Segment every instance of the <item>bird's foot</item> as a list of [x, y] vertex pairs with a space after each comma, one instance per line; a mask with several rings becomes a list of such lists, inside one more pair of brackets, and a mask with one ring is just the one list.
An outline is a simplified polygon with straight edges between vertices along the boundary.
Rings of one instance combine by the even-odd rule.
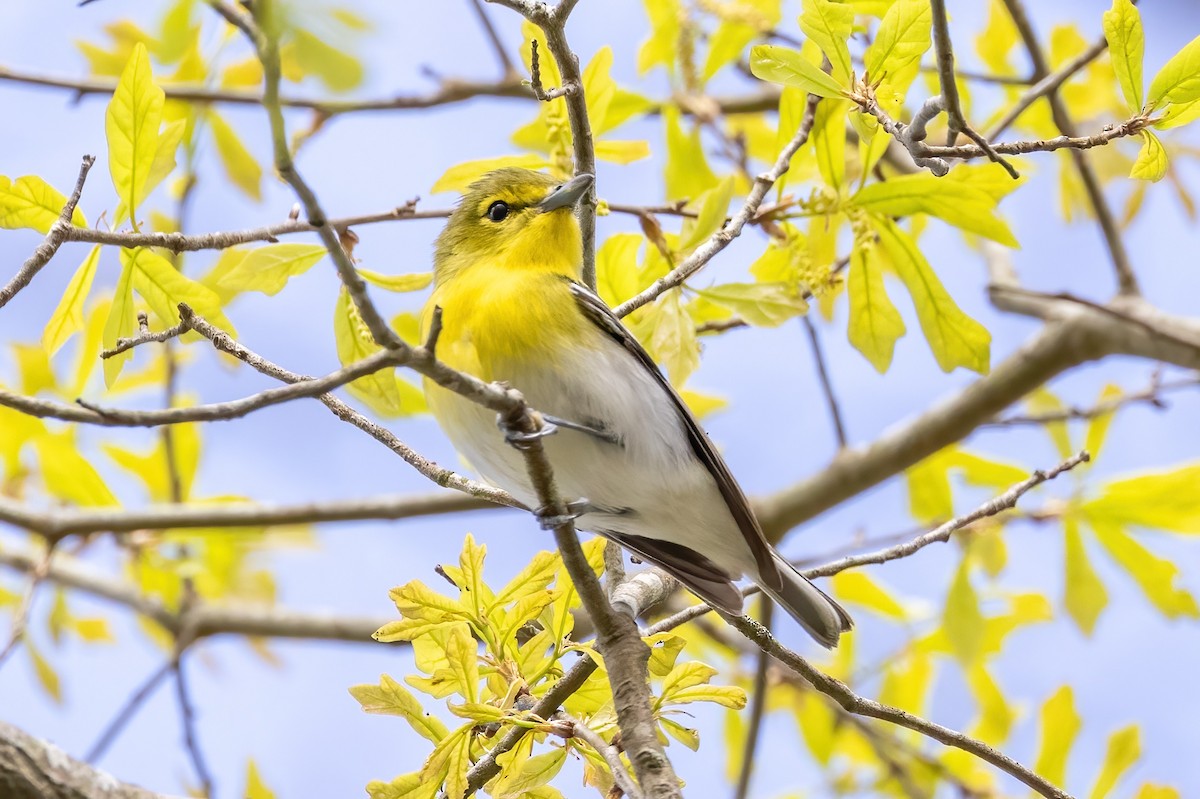
[[509, 424], [503, 415], [497, 415], [497, 425], [503, 434], [506, 442], [517, 449], [526, 449], [539, 440], [557, 432], [559, 427], [544, 416], [540, 418], [541, 426], [533, 432], [527, 432], [516, 428]]
[[533, 512], [543, 530], [551, 531], [560, 526], [573, 522], [581, 516], [596, 509], [586, 498], [581, 498], [565, 503], [566, 513], [558, 514], [554, 513], [544, 505]]

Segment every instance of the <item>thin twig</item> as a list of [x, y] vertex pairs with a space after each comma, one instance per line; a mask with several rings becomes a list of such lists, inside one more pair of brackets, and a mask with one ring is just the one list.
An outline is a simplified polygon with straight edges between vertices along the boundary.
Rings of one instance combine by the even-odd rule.
[[962, 750], [992, 765], [1015, 778], [1047, 799], [1071, 799], [1071, 796], [1010, 757], [981, 741], [897, 708], [864, 698], [839, 681], [819, 671], [805, 659], [777, 642], [769, 631], [749, 618], [726, 616], [727, 620], [740, 632], [777, 660], [800, 675], [817, 690], [831, 698], [850, 713], [879, 719], [914, 731], [945, 744]]
[[565, 713], [560, 713], [557, 717], [562, 718], [570, 724], [573, 737], [579, 738], [585, 742], [605, 760], [616, 784], [623, 794], [631, 799], [642, 799], [642, 793], [629, 774], [620, 758], [617, 748], [607, 742], [596, 732], [581, 721]]
[[1019, 179], [1019, 174], [1015, 168], [992, 148], [988, 141], [973, 129], [964, 116], [958, 91], [952, 44], [950, 40], [947, 15], [944, 0], [930, 0], [933, 20], [933, 37], [941, 91], [948, 120], [951, 140], [947, 144], [952, 144], [956, 133], [961, 132], [977, 144], [991, 160], [1001, 164], [1013, 179]]
[[175, 664], [169, 660], [151, 674], [133, 693], [122, 706], [113, 718], [103, 730], [87, 753], [84, 758], [86, 762], [94, 764], [100, 760], [127, 725], [166, 677], [172, 673]]
[[[735, 799], [748, 799], [754, 769], [757, 764], [757, 750], [766, 708], [768, 685], [768, 668], [770, 664], [770, 657], [764, 652], [759, 652], [756, 657], [756, 669], [750, 696], [751, 705], [744, 742], [740, 769], [734, 795]], [[761, 597], [760, 612], [763, 625], [770, 630], [774, 604], [764, 593]]]
[[57, 220], [52, 224], [43, 241], [17, 273], [0, 291], [0, 308], [4, 307], [15, 295], [29, 284], [40, 270], [51, 260], [63, 243], [67, 240], [69, 231], [73, 226], [72, 220], [81, 196], [88, 173], [96, 160], [94, 156], [84, 154], [74, 190], [67, 200]]
[[[396, 365], [396, 352], [381, 349], [356, 363], [322, 377], [271, 388], [250, 396], [226, 402], [151, 410], [133, 410], [102, 407], [81, 399], [72, 405], [41, 398], [29, 397], [0, 389], [0, 404], [37, 418], [54, 418], [66, 421], [114, 427], [152, 427], [193, 422], [229, 420], [240, 418], [260, 409], [295, 399], [317, 397], [362, 377]], [[153, 341], [154, 337], [148, 337], [142, 341]]]
[[835, 434], [839, 449], [846, 448], [848, 441], [840, 408], [833, 390], [831, 378], [827, 369], [818, 333], [815, 326], [807, 315], [802, 315], [801, 320], [806, 329], [822, 389], [834, 428]]
[[29, 582], [20, 602], [14, 612], [11, 631], [7, 642], [0, 654], [0, 668], [15, 651], [23, 639], [28, 628], [29, 617], [32, 610], [34, 599], [38, 588], [45, 579], [50, 568], [55, 552], [54, 542], [50, 541], [47, 545], [45, 552], [37, 564], [29, 573]]
[[[1135, 296], [1140, 293], [1137, 280], [1116, 220], [1105, 196], [1100, 179], [1087, 156], [1073, 148], [1071, 155], [1103, 233], [1117, 278], [1119, 292], [1123, 295]], [[1032, 61], [1034, 77], [1040, 81], [1050, 74], [1049, 65], [1021, 0], [1004, 0], [1005, 5]], [[1065, 103], [1057, 91], [1051, 91], [1046, 96], [1050, 104], [1054, 123], [1065, 137], [1075, 136], [1075, 126]]]
[[756, 176], [751, 190], [738, 212], [717, 231], [693, 251], [691, 255], [663, 277], [658, 279], [643, 291], [613, 309], [617, 316], [624, 316], [652, 301], [666, 291], [682, 284], [710, 261], [740, 234], [746, 223], [754, 216], [771, 188], [780, 177], [788, 171], [792, 156], [808, 139], [815, 117], [816, 106], [820, 98], [810, 94], [804, 115], [796, 133], [783, 149], [771, 169]]
[[1064, 64], [1057, 70], [1041, 79], [1020, 96], [996, 123], [983, 135], [991, 141], [997, 138], [1037, 100], [1057, 90], [1064, 83], [1106, 51], [1108, 47], [1107, 39], [1102, 37], [1082, 53]]
[[1075, 406], [1069, 406], [1060, 410], [1033, 414], [1004, 416], [983, 426], [1005, 426], [1042, 425], [1075, 420], [1086, 421], [1110, 414], [1128, 405], [1147, 404], [1160, 409], [1167, 406], [1161, 394], [1177, 390], [1200, 387], [1200, 378], [1192, 378], [1175, 381], [1161, 381], [1156, 378], [1152, 381], [1150, 386], [1141, 391], [1120, 395], [1086, 408]]
[[564, 82], [561, 86], [549, 89], [545, 88], [541, 79], [540, 62], [538, 40], [531, 40], [530, 77], [530, 88], [533, 94], [539, 101], [546, 102], [565, 96], [578, 90], [574, 84]]
[[212, 796], [213, 780], [199, 744], [196, 728], [194, 707], [192, 703], [181, 656], [173, 662], [173, 672], [175, 677], [176, 693], [184, 736], [185, 745], [195, 772], [205, 796]]
[[504, 79], [508, 81], [518, 78], [520, 74], [511, 58], [494, 25], [488, 16], [481, 0], [470, 0], [473, 8], [500, 64]]
[[1014, 508], [1021, 497], [1035, 487], [1090, 460], [1089, 452], [1083, 451], [1047, 471], [1035, 471], [1031, 476], [967, 514], [955, 518], [924, 534], [904, 543], [871, 553], [851, 556], [805, 571], [805, 576], [811, 579], [831, 575], [854, 568], [882, 563], [910, 556], [930, 544], [948, 541], [952, 534], [984, 518], [994, 516], [1006, 510]]

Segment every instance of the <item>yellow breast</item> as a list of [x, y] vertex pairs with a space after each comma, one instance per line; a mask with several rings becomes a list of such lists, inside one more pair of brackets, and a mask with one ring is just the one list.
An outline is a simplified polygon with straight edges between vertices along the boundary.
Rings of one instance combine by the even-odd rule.
[[533, 361], [552, 369], [561, 358], [564, 348], [585, 346], [595, 334], [577, 307], [562, 272], [542, 269], [514, 269], [502, 264], [477, 263], [437, 288], [424, 309], [422, 328], [427, 331], [434, 306], [441, 307], [443, 326], [437, 345], [437, 358], [453, 368], [473, 374], [485, 380], [509, 380], [514, 369]]

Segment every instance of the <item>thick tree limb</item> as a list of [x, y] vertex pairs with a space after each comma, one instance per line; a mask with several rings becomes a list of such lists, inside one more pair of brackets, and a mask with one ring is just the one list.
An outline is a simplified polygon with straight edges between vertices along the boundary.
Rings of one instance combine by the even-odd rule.
[[[1070, 368], [1114, 354], [1131, 355], [1191, 368], [1200, 368], [1200, 320], [1166, 314], [1137, 297], [1119, 297], [1100, 309], [1045, 295], [1029, 295], [993, 278], [992, 299], [1000, 309], [1046, 319], [1047, 325], [1008, 358], [958, 394], [935, 405], [911, 421], [889, 431], [870, 445], [842, 450], [824, 470], [796, 485], [761, 500], [755, 509], [770, 540], [778, 541], [787, 531], [913, 465], [929, 455], [961, 439], [1031, 391]], [[997, 248], [985, 248], [993, 262], [1008, 257]]]
[[53, 745], [38, 739], [0, 720], [0, 795], [8, 799], [171, 799], [163, 795], [151, 792], [133, 785], [122, 783], [110, 775], [72, 758]]

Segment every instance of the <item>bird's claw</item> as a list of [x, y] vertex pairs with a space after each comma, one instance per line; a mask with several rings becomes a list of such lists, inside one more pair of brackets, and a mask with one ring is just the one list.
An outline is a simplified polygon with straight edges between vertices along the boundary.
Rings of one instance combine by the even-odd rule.
[[540, 527], [544, 530], [551, 531], [563, 525], [573, 522], [581, 516], [595, 509], [585, 497], [576, 500], [565, 503], [566, 513], [560, 514], [552, 513], [549, 508], [543, 506], [535, 510], [534, 514], [538, 521]]
[[535, 442], [557, 432], [559, 427], [551, 422], [543, 419], [540, 428], [533, 432], [527, 432], [517, 429], [506, 422], [503, 416], [498, 416], [497, 425], [502, 432], [507, 443], [518, 449], [526, 449]]

